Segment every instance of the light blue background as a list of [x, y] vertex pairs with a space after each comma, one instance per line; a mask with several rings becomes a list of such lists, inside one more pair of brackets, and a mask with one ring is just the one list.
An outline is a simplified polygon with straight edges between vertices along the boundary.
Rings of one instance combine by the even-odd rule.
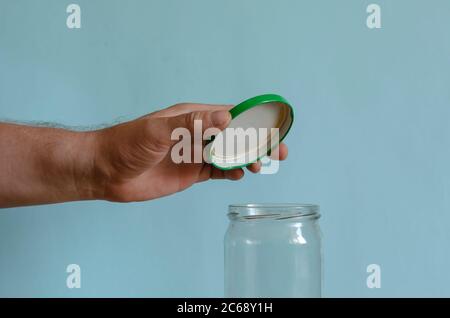
[[[227, 204], [239, 202], [308, 202], [321, 204], [325, 254], [325, 296], [450, 296], [450, 68], [450, 2], [446, 0], [360, 1], [241, 0], [77, 1], [82, 11], [82, 29], [70, 31], [66, 26], [68, 1], [0, 0], [0, 117], [18, 120], [40, 120], [72, 125], [94, 125], [115, 121], [118, 117], [132, 118], [178, 102], [235, 103], [260, 93], [275, 92], [282, 94], [295, 105], [297, 119], [287, 141], [290, 147], [289, 158], [276, 175], [249, 175], [241, 182], [214, 181], [198, 185], [182, 193], [146, 203], [116, 204], [105, 202], [85, 202], [0, 210], [0, 296], [221, 296], [223, 292], [223, 237], [227, 224]], [[366, 6], [372, 2], [380, 3], [382, 10], [382, 30], [369, 30], [366, 26]], [[382, 288], [377, 290], [366, 288], [366, 265], [380, 263], [382, 270]], [[82, 271], [82, 288], [69, 290], [66, 286], [66, 266], [71, 263], [80, 264]]]

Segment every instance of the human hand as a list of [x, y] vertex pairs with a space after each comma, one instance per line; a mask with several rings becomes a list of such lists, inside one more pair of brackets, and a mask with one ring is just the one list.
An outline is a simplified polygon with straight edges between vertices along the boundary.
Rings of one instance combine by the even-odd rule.
[[[78, 132], [65, 129], [0, 123], [0, 148], [2, 152], [0, 159], [0, 207], [6, 207], [97, 199], [124, 202], [148, 200], [171, 194], [187, 188], [195, 183], [213, 179], [239, 180], [245, 174], [242, 169], [222, 171], [205, 162], [193, 163], [175, 163], [171, 157], [171, 148], [178, 140], [172, 140], [171, 136], [174, 129], [183, 127], [193, 132], [195, 120], [202, 120], [202, 131], [214, 127], [223, 130], [230, 122], [229, 106], [194, 104], [187, 104], [176, 105], [131, 121], [96, 131]], [[271, 153], [273, 158], [284, 160], [287, 156], [287, 148], [283, 143]], [[261, 166], [259, 161], [248, 166], [248, 170], [257, 174]], [[204, 146], [194, 144], [192, 148]]]
[[[229, 111], [231, 106], [183, 103], [175, 105], [129, 122], [117, 125], [97, 132], [99, 140], [99, 147], [95, 161], [97, 163], [96, 174], [99, 178], [98, 186], [104, 199], [123, 202], [148, 200], [171, 194], [186, 189], [195, 183], [213, 179], [240, 180], [244, 175], [243, 169], [237, 169], [224, 171], [216, 168], [206, 162], [196, 163], [174, 163], [171, 157], [171, 147], [179, 140], [171, 140], [171, 135], [174, 129], [181, 127], [187, 128], [193, 134], [195, 120], [201, 120], [203, 132], [209, 128], [214, 127], [221, 130], [227, 127], [231, 119]], [[287, 146], [282, 143], [272, 154], [273, 158], [283, 160], [287, 157]], [[262, 165], [259, 161], [247, 167], [250, 172], [258, 173]]]

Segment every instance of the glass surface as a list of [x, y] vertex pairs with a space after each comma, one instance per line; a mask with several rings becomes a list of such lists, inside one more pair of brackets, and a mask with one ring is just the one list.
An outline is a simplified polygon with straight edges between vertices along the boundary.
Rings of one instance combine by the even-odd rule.
[[229, 206], [229, 215], [230, 222], [225, 238], [225, 297], [321, 297], [322, 277], [322, 265], [321, 232], [318, 224], [319, 214], [319, 207], [315, 205], [289, 204], [245, 204]]

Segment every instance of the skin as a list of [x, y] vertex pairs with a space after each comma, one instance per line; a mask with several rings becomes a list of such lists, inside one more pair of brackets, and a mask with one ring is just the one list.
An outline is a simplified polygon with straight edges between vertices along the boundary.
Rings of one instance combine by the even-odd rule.
[[[79, 132], [56, 128], [36, 127], [6, 123], [0, 123], [0, 207], [8, 207], [82, 200], [105, 200], [117, 202], [126, 202], [150, 200], [181, 191], [199, 182], [215, 179], [240, 180], [244, 175], [243, 169], [222, 171], [206, 163], [174, 163], [171, 158], [171, 148], [179, 140], [171, 140], [172, 130], [183, 126], [193, 132], [194, 120], [202, 120], [202, 130], [214, 127], [221, 130], [227, 127], [231, 119], [229, 112], [230, 106], [183, 103], [175, 105], [131, 121], [100, 130]], [[287, 156], [287, 147], [282, 142], [277, 149], [273, 151], [271, 157], [275, 159], [284, 160]], [[256, 162], [246, 168], [253, 173], [258, 173], [261, 167], [260, 162]]]

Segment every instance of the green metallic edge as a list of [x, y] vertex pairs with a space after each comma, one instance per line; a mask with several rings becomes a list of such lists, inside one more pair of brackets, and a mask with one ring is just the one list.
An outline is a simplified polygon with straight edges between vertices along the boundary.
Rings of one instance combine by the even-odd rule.
[[289, 132], [291, 128], [294, 121], [294, 113], [293, 108], [289, 102], [283, 97], [279, 95], [275, 94], [265, 94], [263, 95], [259, 95], [244, 101], [234, 107], [229, 111], [233, 119], [242, 113], [256, 106], [267, 103], [275, 102], [279, 102], [285, 104], [289, 107], [292, 120], [285, 134], [280, 138], [279, 143], [275, 144], [272, 148], [270, 148], [266, 154], [257, 158], [256, 160], [242, 165], [238, 165], [230, 167], [225, 168], [217, 165], [211, 160], [211, 154], [209, 154], [209, 160], [212, 165], [217, 168], [224, 171], [236, 169], [245, 167], [250, 165], [256, 162], [265, 156], [270, 154], [270, 153], [278, 144], [282, 142]]

